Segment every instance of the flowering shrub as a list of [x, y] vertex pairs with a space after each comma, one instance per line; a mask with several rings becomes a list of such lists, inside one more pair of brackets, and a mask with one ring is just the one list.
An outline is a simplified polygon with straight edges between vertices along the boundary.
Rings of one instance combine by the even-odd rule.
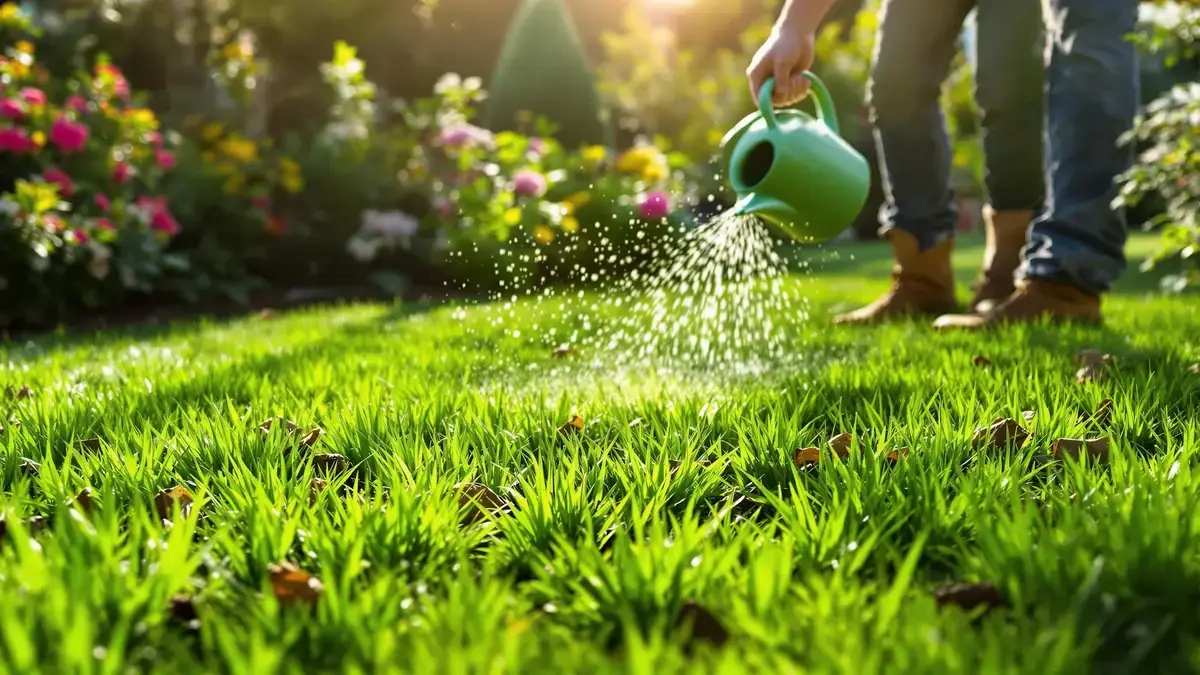
[[[161, 179], [177, 162], [170, 142], [159, 130], [155, 114], [138, 103], [120, 71], [101, 58], [92, 70], [63, 81], [53, 81], [36, 63], [34, 44], [20, 39], [6, 46], [0, 59], [0, 298], [0, 326], [19, 320], [44, 319], [78, 306], [98, 306], [130, 291], [151, 291], [157, 280], [184, 263], [166, 252], [167, 246], [182, 231], [168, 200], [159, 193]], [[0, 15], [0, 28], [5, 35], [33, 33], [27, 19], [5, 5]]]
[[646, 143], [619, 155], [601, 146], [591, 146], [569, 153], [554, 138], [554, 130], [543, 122], [530, 121], [529, 135], [512, 132], [493, 133], [473, 124], [476, 108], [486, 97], [477, 78], [463, 79], [450, 73], [437, 84], [435, 95], [403, 107], [401, 124], [392, 132], [400, 182], [426, 195], [423, 213], [367, 212], [362, 217], [360, 230], [351, 237], [346, 248], [357, 261], [369, 263], [385, 252], [402, 251], [430, 257], [447, 268], [457, 281], [508, 286], [525, 281], [545, 282], [552, 279], [595, 280], [598, 273], [592, 261], [600, 261], [606, 274], [615, 274], [647, 253], [648, 237], [664, 236], [679, 224], [670, 195], [693, 196], [682, 155], [669, 155]]

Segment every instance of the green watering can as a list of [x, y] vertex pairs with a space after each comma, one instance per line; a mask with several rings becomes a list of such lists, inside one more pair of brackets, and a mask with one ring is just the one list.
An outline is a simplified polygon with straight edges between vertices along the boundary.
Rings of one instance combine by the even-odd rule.
[[731, 212], [736, 215], [754, 215], [770, 223], [793, 239], [803, 243], [821, 243], [831, 240], [852, 224], [865, 205], [870, 186], [870, 170], [866, 159], [840, 137], [834, 104], [824, 82], [807, 71], [804, 76], [811, 82], [817, 106], [818, 120], [797, 109], [774, 110], [772, 99], [775, 78], [767, 78], [759, 94], [759, 111], [743, 119], [726, 135], [721, 144], [726, 174], [739, 199]]

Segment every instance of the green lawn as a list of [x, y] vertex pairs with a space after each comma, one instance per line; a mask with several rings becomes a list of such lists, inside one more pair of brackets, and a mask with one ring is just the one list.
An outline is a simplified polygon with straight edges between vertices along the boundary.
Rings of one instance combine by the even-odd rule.
[[[1182, 672], [1200, 665], [1200, 499], [1200, 385], [1200, 302], [1151, 294], [1154, 282], [1133, 274], [1106, 306], [1110, 320], [1104, 329], [1020, 327], [985, 335], [937, 335], [920, 322], [865, 330], [833, 330], [829, 313], [869, 299], [885, 285], [886, 249], [856, 245], [811, 258], [814, 274], [795, 280], [811, 302], [807, 315], [773, 317], [794, 331], [796, 359], [753, 377], [606, 366], [606, 353], [552, 360], [556, 328], [575, 299], [474, 308], [366, 305], [85, 336], [65, 334], [0, 347], [0, 386], [15, 389], [0, 401], [0, 508], [7, 532], [0, 549], [0, 672], [518, 672], [694, 672], [987, 673]], [[952, 581], [993, 583], [1007, 603], [981, 619], [935, 602], [934, 590]], [[1026, 446], [974, 450], [972, 431], [1002, 416], [1019, 420], [1032, 431]], [[1108, 464], [1048, 461], [1052, 443], [1057, 438], [1109, 437]], [[849, 457], [799, 469], [793, 453], [844, 432], [856, 435]], [[1077, 385], [1075, 354], [1088, 347], [1113, 355], [1108, 381]], [[491, 515], [459, 502], [457, 483], [488, 485], [506, 504]], [[311, 605], [302, 573], [280, 574], [277, 603], [268, 567], [284, 560], [319, 577], [324, 590]], [[169, 525], [156, 514], [155, 493], [182, 484], [196, 500], [187, 517], [165, 498]], [[277, 415], [326, 432], [309, 450], [277, 422], [267, 434], [258, 425]], [[1108, 422], [1082, 416], [1106, 398], [1115, 399]], [[972, 241], [960, 252], [965, 283], [980, 249]], [[578, 434], [555, 431], [576, 414], [585, 422]], [[883, 456], [900, 445], [911, 451], [892, 468]], [[684, 605], [694, 625], [691, 632], [677, 622]]]

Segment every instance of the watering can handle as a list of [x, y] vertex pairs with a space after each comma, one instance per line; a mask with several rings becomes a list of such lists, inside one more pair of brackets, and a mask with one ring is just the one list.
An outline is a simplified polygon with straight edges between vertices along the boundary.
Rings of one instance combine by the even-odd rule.
[[[828, 127], [835, 134], [840, 135], [838, 120], [833, 101], [828, 89], [819, 77], [809, 71], [804, 71], [803, 76], [810, 81], [815, 99], [818, 119]], [[760, 91], [758, 104], [761, 113], [771, 129], [778, 129], [778, 124], [774, 109], [772, 98], [775, 82], [774, 77], [767, 77]]]

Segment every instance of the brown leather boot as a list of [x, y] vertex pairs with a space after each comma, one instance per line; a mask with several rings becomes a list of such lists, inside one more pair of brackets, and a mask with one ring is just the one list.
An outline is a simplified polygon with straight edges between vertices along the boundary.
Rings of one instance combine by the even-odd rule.
[[956, 310], [953, 271], [951, 260], [953, 240], [948, 240], [927, 251], [920, 251], [917, 239], [909, 233], [899, 230], [892, 230], [889, 236], [895, 259], [891, 289], [870, 305], [835, 318], [835, 323], [861, 325], [914, 316], [935, 316]]
[[984, 212], [987, 241], [982, 270], [973, 287], [975, 293], [970, 305], [972, 312], [986, 313], [1015, 292], [1014, 274], [1021, 262], [1021, 253], [1027, 241], [1027, 234], [1034, 212], [1030, 210], [997, 211], [988, 206]]
[[1042, 280], [1033, 279], [1020, 283], [1012, 295], [986, 313], [963, 315], [947, 315], [938, 318], [933, 326], [938, 329], [983, 329], [1007, 323], [1027, 323], [1047, 319], [1052, 322], [1100, 323], [1102, 319], [1100, 297], [1069, 285]]

